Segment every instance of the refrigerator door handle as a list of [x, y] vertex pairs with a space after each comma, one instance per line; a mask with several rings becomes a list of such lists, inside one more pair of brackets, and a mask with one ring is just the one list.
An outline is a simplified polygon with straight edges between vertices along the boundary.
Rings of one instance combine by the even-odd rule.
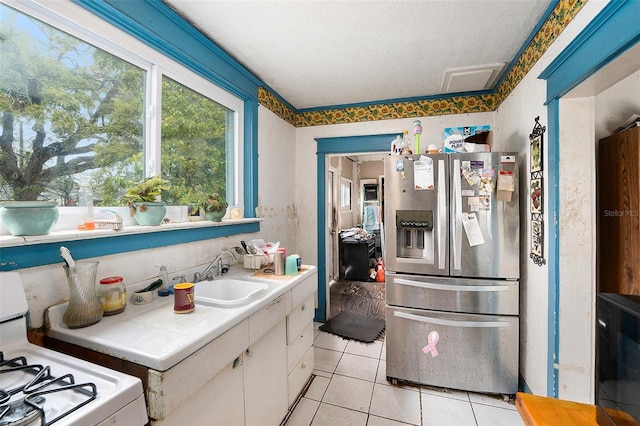
[[509, 323], [505, 321], [457, 321], [431, 317], [415, 315], [403, 312], [394, 311], [394, 316], [399, 318], [426, 323], [453, 327], [476, 328], [504, 328], [509, 327]]
[[454, 270], [461, 270], [461, 256], [462, 234], [462, 228], [459, 222], [462, 214], [461, 209], [462, 204], [461, 185], [461, 165], [459, 159], [454, 159], [453, 164], [453, 168], [451, 172], [453, 176], [453, 183], [452, 202], [453, 206], [452, 229], [452, 243], [453, 265]]
[[438, 165], [438, 200], [437, 204], [438, 226], [437, 230], [438, 234], [438, 265], [439, 269], [443, 270], [445, 269], [446, 251], [446, 244], [445, 239], [446, 235], [447, 219], [446, 191], [445, 180], [445, 164], [444, 160], [439, 160]]
[[503, 285], [479, 285], [473, 286], [457, 285], [443, 284], [428, 282], [421, 282], [399, 278], [393, 280], [393, 284], [397, 284], [434, 290], [455, 291], [478, 292], [500, 292], [509, 290], [509, 286]]

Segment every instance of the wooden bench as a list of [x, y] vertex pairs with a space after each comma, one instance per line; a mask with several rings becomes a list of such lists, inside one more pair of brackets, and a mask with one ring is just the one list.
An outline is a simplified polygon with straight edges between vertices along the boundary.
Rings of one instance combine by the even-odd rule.
[[596, 407], [593, 405], [528, 394], [519, 392], [516, 396], [516, 406], [524, 422], [528, 426], [559, 425], [567, 426], [578, 425], [593, 425], [597, 426], [596, 417]]
[[[546, 397], [533, 395], [519, 392], [516, 396], [516, 406], [518, 411], [524, 422], [528, 426], [543, 426], [550, 425], [574, 426], [582, 425], [586, 426], [591, 425], [603, 425], [614, 424], [605, 416], [601, 414], [595, 405], [586, 404]], [[606, 409], [608, 415], [614, 420], [616, 425], [632, 426], [639, 425], [629, 414], [617, 410]]]

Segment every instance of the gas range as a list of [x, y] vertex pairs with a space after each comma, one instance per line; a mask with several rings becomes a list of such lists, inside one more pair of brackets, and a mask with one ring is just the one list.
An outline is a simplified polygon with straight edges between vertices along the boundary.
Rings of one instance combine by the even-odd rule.
[[32, 344], [27, 339], [26, 315], [28, 308], [25, 294], [19, 274], [15, 272], [1, 272], [0, 280], [0, 426], [35, 425], [109, 425], [114, 424], [145, 425], [148, 421], [141, 382], [138, 378]]

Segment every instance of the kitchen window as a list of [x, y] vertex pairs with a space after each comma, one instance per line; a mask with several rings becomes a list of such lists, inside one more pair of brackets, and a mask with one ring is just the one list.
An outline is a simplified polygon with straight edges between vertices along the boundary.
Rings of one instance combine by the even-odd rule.
[[98, 24], [90, 30], [79, 25], [84, 20], [74, 15], [74, 5], [45, 5], [66, 10], [62, 16], [37, 3], [26, 1], [0, 4], [0, 49], [3, 53], [0, 77], [0, 105], [2, 110], [0, 172], [0, 200], [56, 200], [59, 206], [78, 206], [81, 192], [90, 188], [97, 206], [121, 205], [119, 198], [132, 181], [159, 174], [170, 182], [171, 189], [163, 192], [162, 200], [171, 205], [197, 204], [213, 192], [226, 196], [230, 205], [241, 205], [244, 102], [240, 99], [192, 71], [123, 33]]
[[352, 181], [345, 178], [341, 178], [341, 211], [346, 212], [351, 211], [352, 207], [351, 201], [352, 189]]

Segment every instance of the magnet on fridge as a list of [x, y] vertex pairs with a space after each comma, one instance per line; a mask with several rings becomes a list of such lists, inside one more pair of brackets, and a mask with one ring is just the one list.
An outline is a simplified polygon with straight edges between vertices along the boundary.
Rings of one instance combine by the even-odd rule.
[[404, 160], [399, 159], [401, 160], [396, 160], [395, 170], [398, 171], [402, 172], [405, 170], [404, 167]]

